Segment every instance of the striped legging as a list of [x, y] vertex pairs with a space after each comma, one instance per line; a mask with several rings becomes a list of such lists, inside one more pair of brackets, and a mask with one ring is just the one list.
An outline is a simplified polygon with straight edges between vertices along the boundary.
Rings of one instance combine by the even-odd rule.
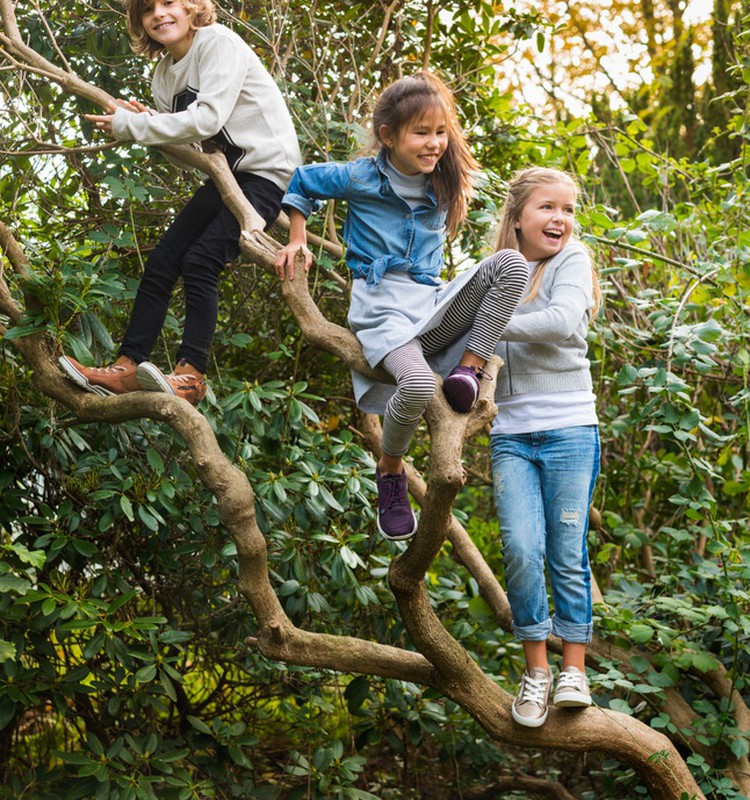
[[435, 376], [425, 358], [442, 350], [468, 331], [470, 332], [466, 349], [486, 360], [493, 355], [499, 339], [519, 301], [528, 281], [528, 263], [520, 253], [514, 250], [501, 250], [483, 260], [477, 267], [474, 274], [452, 301], [439, 325], [423, 334], [418, 338], [390, 352], [381, 364], [396, 379], [396, 391], [386, 405], [383, 422], [382, 448], [385, 454], [395, 457], [402, 456], [407, 452], [410, 439], [436, 387]]

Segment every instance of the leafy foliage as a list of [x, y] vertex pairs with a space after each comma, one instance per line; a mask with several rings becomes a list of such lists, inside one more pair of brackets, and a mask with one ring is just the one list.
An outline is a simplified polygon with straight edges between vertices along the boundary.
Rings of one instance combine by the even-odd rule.
[[[11, 287], [31, 300], [24, 321], [8, 328], [0, 345], [1, 427], [0, 442], [0, 797], [71, 798], [371, 798], [446, 797], [519, 767], [562, 782], [584, 798], [644, 797], [635, 773], [612, 761], [510, 751], [500, 753], [458, 707], [430, 690], [398, 681], [328, 673], [268, 662], [253, 649], [254, 621], [238, 591], [236, 553], [178, 438], [155, 423], [73, 426], [59, 407], [42, 399], [15, 354], [12, 341], [38, 329], [83, 362], [107, 361], [127, 317], [145, 256], [195, 183], [153, 152], [134, 146], [58, 155], [53, 148], [81, 146], [92, 138], [80, 103], [50, 83], [8, 69], [2, 87], [10, 111], [0, 123], [14, 169], [0, 176], [0, 203], [32, 261], [33, 280]], [[449, 271], [480, 255], [510, 169], [528, 163], [554, 164], [581, 174], [586, 197], [579, 224], [600, 265], [607, 301], [591, 337], [603, 441], [603, 473], [595, 503], [603, 522], [590, 533], [590, 549], [605, 603], [598, 607], [597, 631], [628, 660], [600, 660], [593, 684], [599, 704], [637, 715], [679, 742], [708, 796], [740, 798], [729, 766], [749, 753], [747, 727], [739, 723], [750, 663], [747, 523], [750, 486], [748, 305], [750, 252], [747, 176], [748, 19], [738, 24], [730, 62], [712, 78], [731, 113], [715, 123], [728, 148], [663, 149], [651, 97], [612, 126], [594, 118], [535, 125], [493, 80], [518, 38], [543, 49], [550, 33], [539, 13], [517, 14], [491, 2], [426, 3], [225, 4], [228, 21], [253, 42], [286, 91], [308, 159], [345, 158], [366, 142], [365, 115], [376, 88], [422, 61], [429, 44], [430, 63], [451, 78], [475, 150], [487, 171], [464, 232], [451, 249]], [[276, 592], [291, 619], [306, 627], [410, 647], [385, 581], [388, 564], [403, 545], [379, 541], [372, 522], [373, 462], [360, 437], [346, 374], [338, 363], [311, 350], [291, 321], [272, 278], [239, 262], [227, 269], [206, 414], [225, 453], [246, 472], [256, 492], [258, 518], [269, 543]], [[16, 4], [30, 46], [54, 60], [48, 26], [73, 70], [118, 96], [144, 98], [145, 63], [128, 53], [119, 6], [72, 2], [51, 8], [46, 23], [32, 4]], [[521, 668], [518, 644], [498, 627], [476, 585], [446, 547], [427, 577], [432, 605], [485, 671], [513, 691]], [[466, 446], [472, 476], [456, 510], [493, 568], [502, 575], [488, 473], [486, 437]], [[341, 289], [320, 274], [315, 278], [314, 297], [329, 318], [344, 323]], [[177, 301], [155, 358], [167, 365], [180, 328]], [[671, 719], [670, 690], [688, 706], [689, 723]], [[430, 444], [422, 438], [414, 459], [422, 464]]]

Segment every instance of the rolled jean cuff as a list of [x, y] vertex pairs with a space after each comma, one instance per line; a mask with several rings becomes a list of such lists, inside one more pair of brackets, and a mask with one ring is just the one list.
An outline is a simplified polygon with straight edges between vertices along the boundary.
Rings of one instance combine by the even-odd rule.
[[546, 641], [550, 634], [552, 624], [549, 618], [540, 623], [524, 626], [518, 626], [512, 622], [512, 631], [517, 638], [522, 641]]
[[591, 641], [593, 634], [593, 623], [573, 623], [560, 618], [556, 614], [553, 618], [551, 628], [554, 635], [567, 642], [585, 644]]

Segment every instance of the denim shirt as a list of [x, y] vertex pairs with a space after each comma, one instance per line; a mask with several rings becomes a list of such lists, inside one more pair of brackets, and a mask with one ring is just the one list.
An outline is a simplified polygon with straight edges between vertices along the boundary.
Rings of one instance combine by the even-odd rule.
[[301, 166], [296, 169], [281, 204], [299, 210], [306, 218], [322, 206], [321, 200], [342, 198], [348, 202], [344, 228], [344, 239], [346, 247], [346, 261], [354, 277], [366, 279], [368, 287], [378, 285], [386, 271], [407, 272], [418, 284], [441, 285], [439, 275], [443, 266], [443, 250], [445, 235], [446, 212], [438, 208], [437, 202], [428, 181], [426, 193], [429, 202], [414, 209], [394, 191], [384, 169], [385, 152], [381, 151], [377, 157], [362, 158], [346, 163], [325, 163]]

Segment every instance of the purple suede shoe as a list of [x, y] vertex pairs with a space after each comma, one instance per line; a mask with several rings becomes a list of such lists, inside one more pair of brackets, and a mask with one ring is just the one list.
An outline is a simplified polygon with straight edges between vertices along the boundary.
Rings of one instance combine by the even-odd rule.
[[411, 538], [417, 530], [417, 520], [409, 502], [406, 474], [403, 470], [400, 475], [390, 474], [381, 474], [380, 470], [376, 467], [376, 480], [378, 491], [378, 505], [377, 524], [379, 532], [387, 539], [394, 540], [403, 540]]
[[444, 381], [443, 386], [444, 395], [452, 409], [458, 413], [468, 413], [474, 406], [478, 400], [480, 389], [480, 378], [488, 376], [481, 368], [465, 366], [456, 366]]

